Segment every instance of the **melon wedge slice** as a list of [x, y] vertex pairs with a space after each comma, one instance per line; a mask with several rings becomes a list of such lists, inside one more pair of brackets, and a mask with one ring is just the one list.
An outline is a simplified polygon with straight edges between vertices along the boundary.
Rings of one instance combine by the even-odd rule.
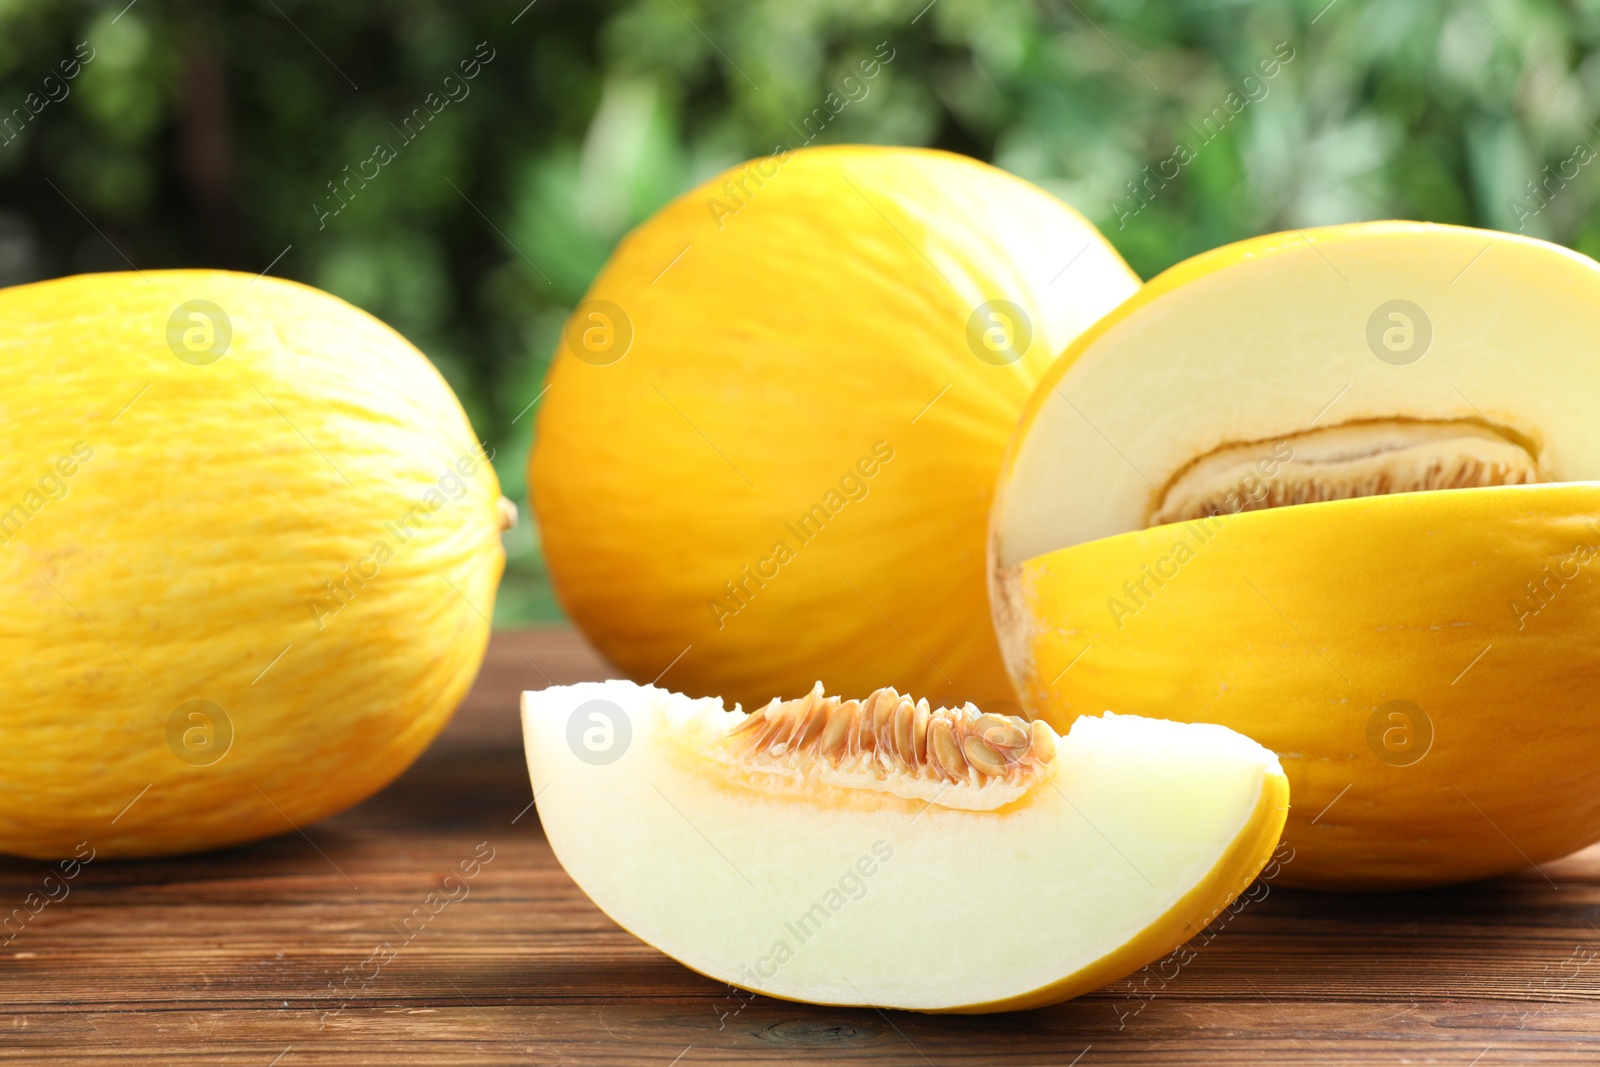
[[790, 1000], [943, 1012], [998, 1012], [1058, 1002], [1121, 978], [1193, 937], [1258, 875], [1279, 840], [1287, 809], [1288, 785], [1272, 752], [1227, 728], [1117, 715], [1079, 719], [1064, 738], [1042, 723], [966, 709], [936, 711], [884, 689], [860, 701], [823, 697], [820, 684], [803, 699], [773, 703], [752, 715], [651, 687], [611, 680], [523, 694], [525, 741], [538, 811], [554, 853], [576, 883], [619, 925], [696, 971], [732, 986]]

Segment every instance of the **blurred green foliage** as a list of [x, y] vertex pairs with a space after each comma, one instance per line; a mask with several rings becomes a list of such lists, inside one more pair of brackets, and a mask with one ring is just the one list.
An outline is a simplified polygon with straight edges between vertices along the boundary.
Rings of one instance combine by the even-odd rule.
[[[671, 197], [734, 162], [804, 140], [800, 124], [883, 41], [895, 56], [816, 140], [936, 145], [990, 160], [1049, 189], [1094, 219], [1145, 277], [1198, 251], [1260, 232], [1367, 218], [1410, 217], [1519, 230], [1600, 254], [1593, 143], [1600, 140], [1600, 4], [1590, 0], [1352, 0], [1244, 3], [1231, 0], [815, 0], [426, 3], [415, 0], [79, 3], [0, 0], [0, 284], [86, 271], [207, 265], [272, 272], [329, 289], [397, 326], [438, 364], [489, 443], [506, 492], [524, 506], [497, 615], [505, 622], [556, 616], [526, 506], [525, 463], [535, 403], [561, 323], [620, 236]], [[371, 181], [348, 180], [378, 144], [394, 148]], [[469, 81], [460, 64], [489, 55]], [[73, 55], [93, 56], [67, 79]]]

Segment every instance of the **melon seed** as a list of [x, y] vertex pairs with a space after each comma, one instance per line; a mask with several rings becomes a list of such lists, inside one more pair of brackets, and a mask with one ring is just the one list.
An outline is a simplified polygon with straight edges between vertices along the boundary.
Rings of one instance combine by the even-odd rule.
[[913, 736], [915, 705], [908, 699], [902, 697], [895, 710], [893, 725], [896, 751], [904, 764], [908, 767], [916, 767], [919, 763], [916, 754]]
[[990, 746], [1003, 749], [1019, 749], [1026, 748], [1029, 742], [1029, 733], [1012, 718], [991, 713], [980, 715], [974, 722], [972, 730]]
[[957, 781], [967, 777], [967, 764], [956, 742], [954, 733], [948, 721], [940, 717], [931, 723], [929, 729], [929, 749], [940, 767], [947, 776]]
[[1006, 761], [999, 753], [976, 734], [969, 734], [962, 742], [962, 752], [970, 764], [985, 773], [994, 776], [1004, 775], [1006, 768]]
[[827, 755], [836, 755], [843, 752], [848, 738], [854, 727], [854, 718], [843, 705], [836, 701], [828, 708], [826, 725], [818, 744], [818, 751]]
[[1042, 763], [1048, 763], [1054, 760], [1056, 753], [1056, 745], [1054, 733], [1043, 721], [1035, 720], [1030, 725], [1030, 737], [1032, 753]]

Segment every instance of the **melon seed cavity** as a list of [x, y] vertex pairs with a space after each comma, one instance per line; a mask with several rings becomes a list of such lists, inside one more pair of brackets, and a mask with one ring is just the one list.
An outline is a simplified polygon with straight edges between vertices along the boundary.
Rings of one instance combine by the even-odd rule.
[[[947, 807], [991, 807], [1020, 795], [1041, 778], [1056, 756], [1056, 737], [1047, 725], [1014, 716], [984, 713], [970, 703], [959, 709], [931, 709], [925, 699], [914, 702], [891, 688], [878, 689], [861, 701], [825, 696], [820, 681], [805, 697], [788, 701], [775, 700], [753, 713], [720, 740], [721, 747], [747, 769], [803, 775], [820, 769], [823, 780], [910, 796], [938, 796]], [[987, 802], [973, 803], [975, 793], [992, 793]]]
[[1270, 440], [1225, 445], [1189, 463], [1156, 496], [1146, 524], [1153, 526], [1222, 514], [1326, 501], [1423, 491], [1535, 483], [1543, 480], [1532, 446], [1508, 431], [1471, 420], [1434, 421], [1386, 419], [1350, 423], [1302, 432]]

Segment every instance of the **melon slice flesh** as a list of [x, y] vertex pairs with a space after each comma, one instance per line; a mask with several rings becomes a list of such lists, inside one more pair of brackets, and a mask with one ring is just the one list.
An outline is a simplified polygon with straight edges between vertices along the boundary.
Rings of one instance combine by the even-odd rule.
[[1061, 1001], [1123, 977], [1192, 937], [1256, 877], [1277, 844], [1287, 808], [1287, 785], [1273, 753], [1227, 728], [1118, 715], [1079, 719], [1065, 738], [1039, 723], [963, 709], [937, 712], [887, 690], [847, 703], [814, 692], [747, 716], [720, 703], [613, 680], [524, 693], [523, 716], [529, 767], [540, 817], [554, 853], [576, 883], [619, 925], [696, 971], [732, 986], [795, 1001], [953, 1012], [1007, 1011]]

